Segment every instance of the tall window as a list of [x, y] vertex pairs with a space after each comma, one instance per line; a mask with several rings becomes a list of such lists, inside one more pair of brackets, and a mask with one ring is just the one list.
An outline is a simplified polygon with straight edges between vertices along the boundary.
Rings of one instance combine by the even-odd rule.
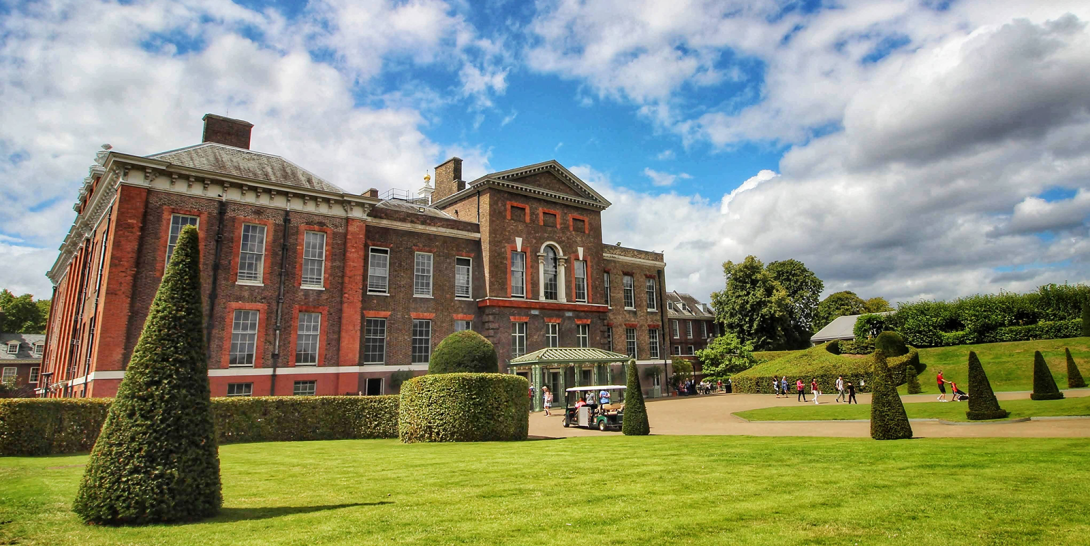
[[649, 348], [650, 358], [655, 359], [660, 358], [660, 341], [659, 339], [660, 335], [658, 329], [649, 329]]
[[680, 338], [679, 324], [679, 320], [671, 320], [672, 326], [673, 338], [676, 339]]
[[701, 324], [702, 324], [703, 334], [703, 338], [706, 339], [708, 338], [708, 326], [706, 321], [702, 321]]
[[455, 263], [455, 297], [470, 299], [472, 296], [471, 281], [472, 259], [463, 257], [457, 257]]
[[679, 345], [674, 345], [673, 348], [673, 354], [676, 355], [680, 356], [681, 354], [681, 346]]
[[585, 348], [589, 347], [589, 325], [585, 324], [577, 324], [577, 339], [578, 347]]
[[412, 327], [411, 360], [412, 364], [427, 363], [430, 359], [431, 345], [431, 320], [413, 320]]
[[316, 381], [310, 380], [312, 381], [295, 381], [293, 388], [293, 395], [298, 396], [314, 396], [316, 393]]
[[262, 225], [250, 224], [244, 224], [242, 228], [238, 275], [237, 282], [243, 282], [258, 283], [262, 282], [266, 227]]
[[657, 301], [656, 280], [652, 278], [646, 278], [646, 285], [647, 307], [648, 311], [653, 311], [657, 310]]
[[612, 328], [606, 329], [606, 345], [607, 350], [612, 352], [614, 349], [612, 330]]
[[247, 397], [252, 396], [252, 383], [229, 383], [227, 389], [227, 397]]
[[686, 329], [686, 335], [688, 339], [692, 339], [694, 338], [693, 333], [693, 327], [692, 322], [693, 321], [690, 320], [686, 321], [687, 328]]
[[559, 347], [559, 324], [555, 323], [546, 323], [546, 346], [552, 348]]
[[[44, 348], [44, 344], [40, 343], [35, 343], [33, 346], [33, 354], [36, 358], [42, 356]], [[93, 334], [93, 329], [92, 332]]]
[[624, 275], [623, 278], [624, 300], [624, 307], [627, 309], [635, 309], [634, 296], [634, 280], [632, 275]]
[[549, 300], [556, 300], [558, 288], [557, 286], [558, 266], [558, 260], [556, 252], [551, 246], [545, 247], [544, 266], [544, 299]]
[[607, 306], [611, 306], [611, 293], [610, 272], [604, 272], [604, 281], [603, 285], [605, 294], [605, 299]]
[[169, 263], [177, 243], [178, 238], [182, 229], [186, 226], [198, 226], [198, 217], [194, 216], [178, 214], [172, 214], [166, 256], [166, 263]]
[[514, 358], [522, 355], [526, 353], [526, 334], [527, 322], [512, 322], [512, 357]]
[[526, 254], [523, 252], [511, 252], [511, 291], [512, 297], [518, 297], [523, 298], [527, 295], [525, 293], [526, 279]]
[[229, 358], [229, 366], [253, 366], [255, 358], [256, 339], [258, 330], [259, 312], [254, 310], [235, 310], [232, 325], [232, 334]]
[[38, 383], [39, 379], [39, 375], [40, 367], [30, 367], [29, 383], [34, 384]]
[[581, 302], [587, 302], [587, 268], [585, 260], [575, 260], [574, 263], [575, 296], [575, 300]]
[[626, 328], [626, 350], [628, 355], [632, 358], [637, 358], [637, 353], [636, 328]]
[[694, 345], [689, 345], [688, 348], [688, 355], [695, 355]]
[[298, 320], [295, 361], [296, 365], [316, 365], [318, 362], [318, 352], [320, 331], [321, 313], [299, 313]]
[[388, 293], [389, 258], [390, 250], [383, 248], [370, 248], [369, 255], [368, 292], [384, 294]]
[[380, 364], [385, 363], [386, 319], [378, 318], [367, 318], [365, 324], [365, 332], [364, 363], [371, 364]]
[[423, 253], [417, 252], [415, 255], [414, 280], [414, 296], [432, 296], [432, 271], [433, 255], [429, 253]]
[[472, 321], [468, 320], [455, 320], [455, 331], [467, 331], [465, 330], [471, 331], [473, 330], [472, 325]]
[[320, 287], [324, 286], [324, 270], [326, 233], [315, 231], [306, 231], [304, 238], [302, 277], [301, 283], [303, 286]]

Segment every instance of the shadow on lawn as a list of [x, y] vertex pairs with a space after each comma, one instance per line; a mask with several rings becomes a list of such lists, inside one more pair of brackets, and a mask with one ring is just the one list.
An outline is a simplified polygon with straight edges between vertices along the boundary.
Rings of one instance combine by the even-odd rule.
[[223, 522], [256, 520], [269, 519], [289, 515], [310, 513], [344, 508], [378, 506], [393, 504], [390, 500], [366, 503], [350, 503], [333, 505], [303, 506], [264, 507], [250, 508], [222, 508], [214, 521]]

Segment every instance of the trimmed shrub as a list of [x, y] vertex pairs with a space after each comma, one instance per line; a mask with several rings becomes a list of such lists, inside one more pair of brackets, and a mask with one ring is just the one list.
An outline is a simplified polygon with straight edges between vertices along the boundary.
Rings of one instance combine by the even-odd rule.
[[403, 443], [424, 442], [516, 441], [527, 439], [529, 411], [527, 394], [529, 387], [528, 380], [517, 375], [503, 374], [450, 373], [417, 377], [404, 383], [401, 388], [398, 430]]
[[416, 375], [410, 370], [399, 370], [392, 373], [390, 377], [390, 386], [391, 388], [399, 391], [401, 385], [406, 381], [411, 379]]
[[112, 399], [32, 399], [0, 399], [0, 456], [33, 456], [90, 451], [99, 435]]
[[892, 329], [887, 325], [887, 315], [873, 314], [863, 314], [858, 317], [853, 328], [853, 333], [856, 340], [864, 340], [874, 338], [882, 332]]
[[1081, 318], [1080, 333], [1082, 337], [1090, 337], [1090, 305], [1084, 303], [1081, 310]]
[[918, 378], [916, 367], [910, 364], [905, 366], [905, 371], [906, 379], [905, 383], [908, 394], [920, 394], [922, 391]]
[[1065, 348], [1067, 368], [1067, 374], [1068, 388], [1085, 388], [1087, 385], [1078, 368], [1073, 358], [1069, 349]]
[[[852, 381], [857, 387], [857, 392], [870, 392], [873, 382], [873, 355], [861, 356], [840, 356], [829, 353], [825, 346], [816, 346], [804, 351], [795, 351], [773, 361], [761, 363], [750, 369], [731, 375], [733, 391], [743, 393], [772, 393], [771, 384], [773, 377], [779, 379], [786, 374], [792, 382], [797, 378], [802, 377], [808, 386], [811, 378], [816, 378], [823, 392], [835, 392], [835, 380], [842, 375], [846, 381]], [[918, 353], [914, 350], [908, 354], [900, 357], [886, 359], [896, 384], [905, 382], [905, 366], [912, 364], [920, 374], [925, 366], [919, 362]], [[865, 385], [860, 385], [861, 380], [865, 380]]]
[[217, 514], [222, 504], [219, 461], [211, 406], [204, 338], [198, 231], [192, 225], [182, 230], [123, 379], [89, 459], [73, 507], [83, 522], [107, 524], [142, 524], [199, 520]]
[[1033, 380], [1033, 390], [1031, 394], [1031, 399], [1036, 400], [1052, 400], [1064, 398], [1064, 395], [1060, 392], [1050, 371], [1040, 351], [1035, 351], [1034, 359]]
[[888, 357], [899, 357], [909, 353], [909, 351], [902, 336], [895, 332], [888, 331], [880, 333], [875, 340], [875, 350], [880, 350]]
[[1010, 415], [1008, 411], [1001, 409], [983, 368], [975, 352], [970, 350], [968, 360], [968, 382], [969, 396], [967, 417], [971, 420], [1001, 419]]
[[831, 354], [838, 355], [842, 354], [840, 344], [840, 340], [832, 340], [825, 345], [826, 350]]
[[429, 374], [466, 373], [498, 373], [498, 358], [493, 344], [480, 334], [469, 329], [451, 334], [441, 341], [432, 354], [429, 363]]
[[866, 339], [852, 341], [842, 340], [839, 343], [840, 354], [868, 355], [874, 352], [875, 348], [875, 340], [872, 338]]
[[913, 433], [902, 402], [898, 393], [884, 353], [879, 349], [874, 355], [873, 364], [874, 368], [873, 391], [871, 409], [871, 437], [876, 440], [890, 440], [911, 438]]
[[648, 435], [650, 432], [646, 409], [636, 365], [633, 361], [625, 365], [627, 378], [622, 429], [623, 435]]
[[1040, 322], [1032, 325], [1003, 327], [995, 330], [994, 334], [987, 334], [979, 336], [974, 342], [981, 343], [1023, 341], [1046, 339], [1058, 339], [1079, 337], [1082, 324], [1080, 319], [1073, 320]]

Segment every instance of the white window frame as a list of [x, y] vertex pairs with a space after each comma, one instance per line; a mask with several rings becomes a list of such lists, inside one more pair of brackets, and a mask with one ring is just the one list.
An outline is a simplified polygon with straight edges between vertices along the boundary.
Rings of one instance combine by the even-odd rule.
[[[425, 364], [429, 362], [431, 353], [432, 323], [431, 319], [412, 319], [411, 343], [410, 360], [412, 364]], [[427, 336], [418, 336], [418, 327], [423, 328], [426, 323], [427, 332]], [[418, 347], [427, 349], [423, 354], [423, 361], [418, 358], [422, 354], [417, 351]]]
[[611, 327], [606, 330], [606, 335], [607, 351], [613, 352], [614, 349], [613, 336], [612, 334], [613, 330]]
[[[327, 234], [321, 231], [307, 230], [304, 234], [304, 242], [302, 270], [302, 275], [300, 281], [301, 286], [305, 288], [324, 288], [324, 281], [325, 249], [327, 242]], [[307, 250], [308, 240], [313, 236], [319, 239], [316, 249], [312, 244], [310, 257]], [[316, 283], [314, 274], [308, 275], [308, 269], [314, 269], [318, 270], [317, 281]]]
[[680, 334], [679, 321], [675, 319], [671, 321], [672, 323], [672, 331], [674, 339], [680, 339]]
[[[543, 280], [541, 286], [542, 287], [541, 300], [558, 301], [560, 292], [560, 278], [561, 268], [560, 259], [561, 255], [557, 249], [549, 245], [543, 249], [542, 254], [544, 257], [543, 266], [541, 269]], [[553, 256], [552, 266], [550, 265], [550, 251]]]
[[[165, 257], [164, 270], [168, 264], [177, 245], [177, 240], [185, 226], [192, 225], [199, 230], [199, 217], [186, 214], [172, 214], [170, 224], [168, 228], [168, 243]], [[192, 219], [194, 223], [175, 223], [176, 218], [181, 218]], [[177, 230], [174, 229], [177, 225]]]
[[580, 302], [587, 302], [588, 297], [587, 274], [587, 264], [586, 260], [574, 260], [573, 276], [574, 276], [574, 292], [575, 301]]
[[[389, 280], [391, 253], [390, 249], [382, 247], [370, 247], [368, 255], [368, 277], [367, 294], [389, 295]], [[385, 259], [385, 263], [380, 269], [375, 263], [376, 256], [380, 256]], [[382, 286], [381, 289], [373, 287], [380, 278]]]
[[589, 334], [590, 324], [577, 324], [577, 345], [581, 348], [585, 348], [589, 347]]
[[[510, 270], [509, 274], [511, 279], [511, 298], [526, 298], [527, 253], [523, 251], [510, 251]], [[516, 256], [521, 257], [521, 271], [516, 268], [517, 263]], [[521, 281], [516, 282], [516, 273], [521, 273]]]
[[[316, 396], [316, 380], [303, 380], [301, 381], [295, 381], [293, 385], [293, 396]], [[300, 392], [300, 386], [307, 387], [304, 392]]]
[[627, 310], [635, 310], [634, 287], [634, 276], [625, 274], [623, 277], [624, 303], [624, 308]]
[[626, 352], [632, 359], [638, 359], [638, 340], [636, 328], [626, 328], [625, 330], [626, 340]]
[[413, 293], [414, 297], [422, 297], [429, 298], [433, 296], [434, 260], [434, 254], [425, 252], [414, 252], [414, 260]]
[[[364, 329], [364, 352], [363, 359], [365, 364], [384, 364], [388, 323], [386, 318], [365, 318]], [[381, 344], [381, 354], [379, 360], [368, 360], [374, 353], [368, 349], [368, 343], [375, 344]], [[378, 325], [381, 324], [381, 335], [377, 335]]]
[[703, 339], [708, 339], [708, 325], [707, 321], [702, 321], [701, 324], [702, 324], [703, 334]]
[[37, 384], [40, 378], [40, 367], [36, 366], [30, 368], [29, 381], [30, 384]]
[[692, 326], [693, 321], [691, 320], [687, 320], [686, 323], [687, 327], [686, 328], [686, 338], [689, 339], [695, 339], [693, 333], [693, 324]]
[[512, 322], [512, 358], [516, 358], [526, 353], [527, 327], [528, 322]]
[[17, 377], [17, 367], [4, 367], [0, 375], [0, 383], [13, 383]]
[[11, 341], [6, 344], [6, 354], [13, 355], [18, 354], [20, 346], [20, 342], [16, 341]]
[[656, 279], [647, 276], [645, 283], [645, 288], [647, 300], [647, 311], [657, 311], [657, 284]]
[[[252, 397], [253, 383], [251, 382], [246, 383], [229, 383], [227, 387], [227, 392], [226, 397]], [[231, 393], [232, 387], [236, 387], [236, 390], [240, 389], [244, 392], [239, 392]]]
[[546, 324], [546, 347], [551, 348], [559, 347], [559, 323], [550, 322]]
[[465, 320], [457, 319], [455, 322], [455, 331], [473, 331], [473, 321], [469, 320]]
[[[315, 312], [300, 312], [298, 315], [296, 338], [295, 366], [317, 366], [320, 352], [322, 314]], [[313, 336], [313, 362], [301, 362], [299, 358], [304, 341], [304, 335], [307, 345], [310, 345], [311, 336]], [[317, 316], [317, 324], [311, 324], [309, 320], [312, 316]]]
[[[229, 367], [254, 367], [256, 360], [256, 352], [258, 332], [260, 332], [260, 312], [256, 310], [235, 309], [232, 314], [232, 321], [231, 344], [229, 351]], [[236, 327], [239, 323], [239, 313], [253, 313], [256, 318], [253, 331], [236, 331]], [[244, 342], [249, 343], [247, 339], [241, 336], [252, 336], [252, 350], [248, 353], [243, 353], [236, 351], [237, 347]], [[233, 362], [238, 359], [245, 360], [247, 358], [239, 358], [248, 355], [250, 362]], [[247, 317], [246, 322], [250, 322]]]
[[44, 344], [39, 342], [34, 344], [32, 350], [34, 356], [39, 357], [43, 355], [44, 351]]
[[656, 328], [648, 328], [649, 338], [649, 357], [653, 359], [658, 359], [660, 356], [659, 330]]
[[695, 348], [693, 345], [689, 345], [688, 348], [688, 352], [687, 356], [694, 356], [695, 354]]
[[611, 307], [611, 284], [610, 280], [611, 274], [607, 270], [604, 274], [604, 284], [605, 300], [607, 307]]
[[[455, 260], [455, 299], [472, 300], [472, 258], [457, 256]], [[465, 262], [469, 265], [460, 265], [461, 262]], [[464, 276], [460, 272], [460, 270], [465, 270]], [[459, 280], [464, 278], [464, 282]]]
[[673, 345], [673, 355], [677, 356], [681, 356], [682, 352], [681, 345]]
[[[236, 273], [236, 283], [248, 285], [263, 285], [263, 273], [266, 243], [268, 231], [265, 225], [252, 223], [244, 223], [239, 233], [240, 241], [240, 247], [238, 259], [238, 269]], [[247, 250], [247, 228], [255, 228], [260, 235], [260, 247], [253, 250]], [[245, 272], [246, 277], [244, 279], [244, 264], [255, 264], [255, 270]], [[243, 260], [247, 256], [257, 256], [249, 260]], [[255, 237], [252, 232], [250, 238]]]

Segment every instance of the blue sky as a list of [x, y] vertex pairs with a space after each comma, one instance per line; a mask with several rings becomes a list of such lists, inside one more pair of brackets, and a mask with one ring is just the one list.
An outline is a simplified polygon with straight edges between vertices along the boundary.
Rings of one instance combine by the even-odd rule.
[[1084, 1], [864, 1], [541, 0], [537, 2], [440, 0], [283, 2], [194, 0], [45, 0], [4, 4], [0, 26], [0, 112], [0, 182], [10, 206], [0, 209], [0, 285], [47, 297], [50, 284], [44, 277], [74, 217], [71, 205], [98, 146], [107, 142], [123, 152], [146, 154], [196, 143], [204, 112], [226, 114], [254, 122], [253, 148], [285, 156], [348, 190], [417, 188], [428, 169], [455, 154], [465, 159], [465, 177], [556, 158], [616, 203], [603, 216], [605, 240], [667, 252], [669, 286], [705, 299], [723, 284], [721, 263], [752, 254], [765, 261], [799, 258], [825, 280], [827, 293], [843, 289], [899, 301], [1031, 288], [1046, 282], [1085, 282], [1090, 276], [1087, 216], [1090, 208], [1090, 7]]

